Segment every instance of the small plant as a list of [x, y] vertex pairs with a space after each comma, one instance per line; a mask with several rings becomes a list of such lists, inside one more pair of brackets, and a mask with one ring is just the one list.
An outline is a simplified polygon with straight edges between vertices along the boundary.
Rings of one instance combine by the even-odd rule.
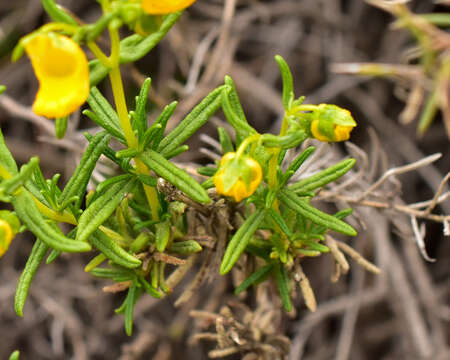
[[[0, 211], [0, 251], [3, 256], [15, 234], [28, 230], [34, 234], [36, 240], [18, 284], [15, 299], [15, 310], [21, 317], [33, 277], [41, 263], [51, 264], [64, 252], [73, 253], [92, 252], [93, 258], [84, 269], [92, 275], [114, 281], [109, 291], [127, 291], [123, 303], [115, 312], [124, 315], [126, 334], [132, 334], [133, 310], [138, 299], [146, 293], [158, 299], [169, 294], [193, 263], [196, 252], [220, 257], [220, 266], [217, 270], [206, 260], [202, 267], [226, 275], [244, 258], [255, 259], [255, 269], [235, 290], [236, 294], [269, 279], [274, 279], [285, 311], [292, 311], [290, 282], [298, 276], [309, 309], [315, 310], [314, 296], [300, 265], [302, 259], [330, 252], [328, 233], [332, 231], [351, 236], [358, 234], [354, 228], [342, 220], [353, 212], [348, 209], [329, 215], [311, 204], [322, 187], [346, 174], [355, 164], [355, 159], [346, 159], [311, 176], [292, 183], [291, 178], [314, 151], [314, 146], [307, 147], [289, 164], [284, 160], [288, 150], [297, 148], [310, 137], [325, 142], [346, 141], [356, 124], [349, 111], [330, 104], [303, 104], [304, 97], [295, 98], [291, 71], [281, 56], [275, 56], [283, 81], [282, 100], [285, 114], [279, 135], [260, 133], [247, 122], [232, 79], [226, 76], [224, 83], [209, 94], [170, 132], [165, 133], [166, 126], [176, 107], [176, 102], [167, 105], [158, 117], [148, 122], [148, 96], [151, 80], [145, 79], [132, 111], [127, 108], [120, 69], [120, 64], [135, 62], [151, 51], [177, 21], [182, 12], [176, 12], [194, 1], [99, 1], [104, 14], [93, 24], [82, 24], [52, 0], [41, 1], [53, 21], [22, 39], [12, 56], [17, 60], [25, 51], [30, 58], [40, 85], [33, 108], [36, 113], [55, 119], [56, 137], [64, 137], [69, 115], [87, 101], [89, 108], [82, 112], [102, 129], [94, 135], [85, 133], [88, 143], [77, 169], [62, 188], [59, 183], [59, 174], [45, 180], [39, 165], [39, 159], [34, 157], [19, 169], [0, 132], [0, 200], [12, 204], [14, 211]], [[232, 135], [222, 128], [217, 128], [223, 155], [215, 165], [197, 169], [207, 179], [200, 183], [170, 159], [188, 150], [186, 143], [220, 108], [234, 131]], [[117, 173], [100, 182], [93, 191], [86, 191], [100, 156], [110, 159]], [[95, 86], [107, 76], [110, 80], [114, 97], [113, 106]], [[108, 57], [95, 43], [104, 31], [109, 31], [111, 53]], [[207, 250], [202, 244], [206, 222], [217, 222], [217, 227], [206, 233], [212, 240]], [[136, 33], [121, 40], [118, 31], [124, 25]], [[86, 45], [96, 58], [88, 62], [80, 45]], [[69, 224], [70, 230], [63, 233], [60, 224]], [[119, 151], [111, 145], [113, 139], [122, 147]], [[169, 272], [167, 264], [178, 266]]]

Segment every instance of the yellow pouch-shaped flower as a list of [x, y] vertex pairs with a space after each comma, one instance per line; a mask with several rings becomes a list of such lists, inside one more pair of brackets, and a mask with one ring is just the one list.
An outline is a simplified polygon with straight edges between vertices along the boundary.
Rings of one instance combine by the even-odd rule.
[[142, 7], [146, 13], [154, 15], [159, 15], [172, 13], [186, 8], [193, 4], [197, 0], [142, 0]]
[[311, 123], [310, 131], [313, 137], [319, 141], [328, 142], [338, 142], [347, 140], [350, 138], [350, 134], [354, 127], [357, 125], [350, 112], [335, 105], [323, 104], [319, 104], [314, 114], [314, 119]]
[[78, 44], [71, 39], [65, 36], [57, 34], [44, 34], [38, 34], [25, 43], [25, 48], [26, 52], [30, 59], [36, 75], [39, 81], [40, 86], [33, 105], [33, 110], [36, 114], [51, 118], [58, 118], [67, 116], [79, 108], [86, 100], [89, 94], [90, 87], [89, 82], [89, 70], [87, 58]]
[[231, 152], [224, 155], [221, 161], [219, 169], [213, 178], [213, 181], [218, 194], [219, 194], [231, 197], [237, 202], [238, 202], [252, 195], [262, 180], [262, 170], [260, 164], [255, 160], [247, 156], [243, 156], [237, 159], [236, 153]]

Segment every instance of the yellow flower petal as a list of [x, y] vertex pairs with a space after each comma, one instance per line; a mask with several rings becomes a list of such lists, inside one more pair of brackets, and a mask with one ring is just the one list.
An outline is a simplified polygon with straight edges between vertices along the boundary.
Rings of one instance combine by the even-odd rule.
[[197, 0], [142, 0], [142, 7], [146, 13], [156, 15], [167, 14], [175, 12], [184, 9], [193, 4]]
[[5, 221], [1, 219], [0, 220], [0, 257], [2, 257], [6, 251], [7, 251], [12, 240], [14, 236], [13, 232], [10, 225]]
[[82, 50], [76, 42], [66, 36], [54, 34], [38, 34], [25, 44], [25, 49], [30, 59], [36, 75], [39, 81], [40, 86], [33, 105], [33, 110], [36, 114], [51, 118], [55, 118], [67, 116], [79, 108], [86, 100], [89, 94], [90, 87], [89, 82], [89, 70], [87, 58]]

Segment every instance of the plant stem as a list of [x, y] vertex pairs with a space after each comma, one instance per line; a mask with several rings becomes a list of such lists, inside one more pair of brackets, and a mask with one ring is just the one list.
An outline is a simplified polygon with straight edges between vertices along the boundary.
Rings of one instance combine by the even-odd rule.
[[[109, 74], [113, 91], [113, 94], [120, 123], [128, 145], [131, 148], [137, 149], [139, 145], [137, 139], [134, 134], [128, 114], [122, 80], [121, 78], [119, 58], [120, 50], [120, 40], [118, 30], [110, 26], [111, 50], [111, 55], [110, 60], [111, 66], [111, 70]], [[148, 202], [150, 206], [153, 220], [159, 220], [159, 208], [160, 206], [158, 196], [156, 189], [147, 185], [143, 184], [144, 191]], [[137, 172], [141, 174], [147, 174], [149, 171], [145, 164], [140, 161], [139, 159], [135, 158]]]

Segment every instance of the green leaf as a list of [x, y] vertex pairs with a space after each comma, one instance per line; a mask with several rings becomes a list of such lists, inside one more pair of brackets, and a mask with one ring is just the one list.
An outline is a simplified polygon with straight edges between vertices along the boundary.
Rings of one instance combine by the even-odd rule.
[[258, 133], [253, 127], [249, 125], [245, 117], [242, 118], [236, 111], [236, 107], [233, 107], [233, 103], [230, 97], [232, 96], [232, 90], [228, 89], [224, 89], [221, 96], [222, 108], [224, 113], [227, 120], [236, 132], [236, 134], [243, 138], [245, 138], [249, 136]]
[[278, 264], [273, 267], [275, 280], [277, 287], [283, 306], [288, 313], [292, 310], [292, 305], [290, 297], [290, 279], [288, 273], [286, 269], [283, 265]]
[[234, 291], [235, 295], [237, 295], [244, 291], [251, 286], [255, 284], [258, 284], [265, 280], [268, 276], [272, 270], [274, 266], [273, 264], [266, 264], [257, 270], [253, 273], [240, 284]]
[[128, 291], [127, 296], [125, 301], [126, 303], [124, 315], [125, 317], [125, 329], [128, 336], [132, 336], [133, 322], [133, 317], [134, 307], [141, 294], [141, 290], [137, 287], [137, 280], [132, 282], [132, 283]]
[[17, 350], [16, 350], [10, 355], [9, 360], [19, 360], [19, 358], [20, 352]]
[[153, 140], [152, 149], [155, 150], [158, 148], [164, 136], [164, 132], [167, 125], [168, 121], [173, 114], [178, 104], [177, 100], [173, 102], [165, 107], [158, 118], [155, 123], [161, 125], [160, 129], [155, 136]]
[[28, 294], [31, 283], [36, 272], [38, 267], [43, 260], [49, 248], [47, 244], [42, 241], [37, 239], [32, 249], [32, 251], [27, 261], [24, 269], [19, 279], [15, 295], [14, 302], [15, 313], [22, 318], [24, 305]]
[[337, 232], [352, 236], [356, 236], [357, 234], [356, 230], [349, 225], [333, 216], [325, 213], [309, 205], [306, 200], [300, 198], [293, 192], [287, 189], [279, 191], [278, 197], [283, 204], [292, 210], [310, 220], [315, 224], [322, 225]]
[[346, 159], [322, 171], [307, 178], [301, 180], [289, 186], [288, 189], [297, 193], [302, 193], [311, 191], [323, 186], [329, 183], [334, 181], [346, 173], [353, 167], [355, 163], [355, 159]]
[[437, 112], [439, 108], [439, 104], [438, 100], [439, 96], [437, 90], [434, 90], [427, 98], [418, 122], [417, 133], [419, 136], [423, 136], [430, 126], [435, 118]]
[[87, 110], [83, 111], [83, 114], [89, 117], [93, 121], [97, 124], [102, 127], [109, 132], [115, 137], [119, 139], [121, 142], [125, 142], [125, 138], [123, 134], [119, 119], [117, 114], [108, 101], [104, 97], [96, 87], [92, 87], [88, 96], [87, 101], [93, 111]]
[[186, 241], [181, 241], [175, 242], [169, 247], [169, 251], [175, 253], [183, 255], [188, 255], [202, 251], [202, 249], [201, 245], [197, 242], [193, 240], [188, 240]]
[[142, 153], [139, 157], [149, 169], [153, 170], [156, 174], [172, 184], [194, 200], [201, 203], [209, 203], [210, 201], [208, 194], [199, 183], [189, 176], [187, 172], [177, 167], [163, 156], [155, 151], [150, 149], [149, 149]]
[[[146, 37], [135, 34], [127, 37], [120, 42], [120, 63], [128, 63], [135, 62], [144, 56], [161, 41], [176, 22], [183, 12], [175, 12], [164, 17], [164, 19], [158, 31], [154, 32]], [[106, 67], [97, 59], [96, 59], [89, 62], [90, 85], [93, 86], [97, 85], [102, 79], [108, 75], [110, 69]]]
[[146, 280], [141, 276], [140, 275], [139, 280], [140, 282], [144, 288], [147, 293], [153, 297], [158, 299], [163, 297], [163, 294], [161, 293]]
[[66, 185], [61, 195], [57, 201], [61, 204], [67, 201], [67, 200], [76, 196], [78, 199], [75, 204], [76, 209], [80, 208], [87, 186], [98, 160], [105, 150], [109, 143], [111, 136], [103, 131], [96, 134], [90, 141], [88, 146], [72, 176]]
[[33, 156], [28, 163], [21, 166], [19, 173], [10, 178], [5, 180], [0, 183], [0, 197], [3, 195], [11, 195], [14, 193], [28, 181], [31, 177], [36, 168], [38, 168], [39, 162], [39, 158]]
[[[283, 178], [283, 185], [288, 181], [290, 177], [296, 173], [296, 172], [300, 167], [309, 157], [315, 150], [315, 146], [310, 146], [307, 148], [300, 154], [294, 159], [287, 169]], [[291, 174], [292, 175], [287, 175], [287, 174]]]
[[78, 24], [75, 19], [74, 19], [58, 5], [56, 4], [54, 0], [41, 0], [43, 7], [52, 20], [56, 22], [68, 24], [76, 26], [78, 26]]
[[225, 252], [220, 268], [220, 274], [223, 275], [229, 272], [242, 254], [253, 235], [256, 231], [264, 218], [265, 213], [263, 209], [257, 209], [253, 214], [249, 216], [234, 235], [230, 241]]
[[229, 90], [228, 95], [228, 99], [230, 106], [230, 107], [233, 111], [240, 119], [246, 123], [247, 123], [247, 120], [241, 104], [239, 98], [238, 94], [236, 90], [235, 84], [231, 77], [227, 75], [224, 79], [224, 83], [228, 86]]
[[61, 251], [53, 249], [52, 250], [46, 260], [46, 264], [48, 265], [52, 263], [61, 255]]
[[101, 231], [97, 229], [89, 238], [89, 242], [103, 254], [114, 263], [123, 267], [131, 269], [139, 267], [142, 263], [141, 261], [126, 251], [108, 236]]
[[208, 120], [219, 108], [221, 104], [221, 94], [225, 86], [220, 86], [214, 90], [207, 96], [182, 120], [178, 126], [169, 133], [161, 142], [157, 150], [163, 155], [170, 153], [181, 145], [193, 135], [199, 128], [205, 124]]
[[212, 176], [217, 172], [217, 168], [215, 167], [205, 166], [207, 167], [200, 167], [197, 169], [197, 173], [201, 175], [207, 176], [211, 177]]
[[280, 56], [276, 54], [275, 59], [278, 64], [280, 72], [282, 77], [283, 85], [282, 100], [284, 109], [287, 110], [291, 108], [293, 102], [295, 97], [294, 92], [294, 87], [292, 74], [288, 65], [284, 59]]
[[221, 145], [222, 150], [222, 154], [225, 154], [229, 152], [233, 152], [234, 148], [233, 143], [228, 133], [224, 128], [220, 127], [218, 127], [219, 140]]
[[111, 279], [116, 282], [127, 281], [134, 279], [136, 275], [134, 271], [127, 269], [118, 267], [108, 268], [104, 268], [96, 267], [89, 271], [89, 273], [96, 277], [106, 279]]
[[146, 109], [148, 100], [148, 96], [151, 84], [151, 78], [146, 78], [142, 85], [141, 90], [136, 102], [136, 110], [133, 123], [133, 126], [137, 131], [139, 139], [143, 139], [142, 138], [147, 127], [147, 113]]
[[[16, 163], [11, 153], [6, 145], [3, 134], [0, 127], [0, 166], [4, 168], [9, 174], [11, 176], [15, 176], [18, 172], [18, 168]], [[4, 174], [0, 171], [0, 178], [5, 178]]]
[[50, 247], [61, 251], [72, 252], [85, 252], [91, 250], [91, 246], [86, 243], [70, 239], [57, 230], [48, 223], [46, 218], [40, 213], [30, 193], [22, 187], [22, 190], [12, 198], [12, 203], [17, 214], [22, 221], [33, 234], [39, 239], [45, 243]]
[[171, 224], [169, 220], [166, 220], [159, 223], [155, 224], [156, 231], [155, 236], [155, 241], [156, 249], [160, 252], [164, 252], [168, 243], [170, 238], [171, 228]]
[[66, 117], [56, 118], [55, 121], [55, 135], [58, 139], [62, 139], [64, 136], [66, 132], [68, 123], [68, 116], [64, 116]]
[[79, 219], [76, 240], [84, 242], [88, 240], [92, 233], [110, 217], [119, 205], [125, 195], [133, 190], [136, 184], [136, 179], [130, 179], [128, 178], [113, 184], [100, 196], [92, 202], [89, 206], [82, 214]]
[[288, 237], [288, 238], [292, 237], [292, 233], [289, 227], [283, 218], [280, 214], [280, 213], [271, 208], [267, 208], [269, 209], [266, 209], [266, 213], [274, 222]]

